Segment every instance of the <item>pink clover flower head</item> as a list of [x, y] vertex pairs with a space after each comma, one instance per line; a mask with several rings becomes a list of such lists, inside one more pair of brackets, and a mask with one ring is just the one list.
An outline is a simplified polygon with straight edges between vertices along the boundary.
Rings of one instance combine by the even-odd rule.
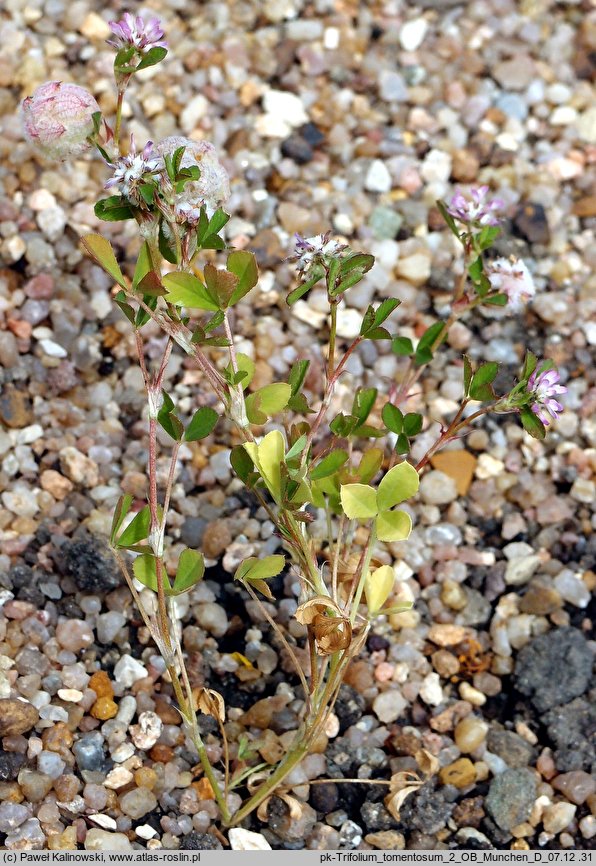
[[88, 139], [94, 132], [93, 115], [101, 110], [93, 96], [85, 89], [77, 85], [58, 81], [49, 81], [37, 88], [32, 95], [22, 101], [22, 115], [25, 135], [28, 140], [48, 158], [56, 160], [65, 160], [70, 157], [76, 157], [88, 150], [90, 146]]
[[164, 35], [160, 20], [154, 16], [146, 22], [139, 16], [134, 17], [131, 13], [126, 12], [121, 20], [108, 22], [114, 36], [114, 39], [107, 40], [108, 44], [119, 50], [134, 47], [137, 51], [142, 52], [153, 47], [160, 47], [167, 48], [167, 42], [163, 39]]
[[554, 421], [563, 410], [563, 405], [558, 401], [557, 397], [567, 393], [567, 388], [560, 384], [560, 373], [554, 369], [550, 369], [538, 374], [534, 371], [528, 380], [528, 391], [534, 399], [531, 409], [534, 413], [545, 426], [549, 426], [550, 422], [549, 415]]
[[130, 135], [130, 147], [128, 155], [121, 157], [114, 163], [109, 164], [114, 170], [114, 174], [105, 184], [106, 189], [114, 188], [133, 203], [139, 205], [144, 203], [139, 191], [139, 186], [148, 175], [153, 174], [159, 169], [161, 161], [153, 151], [153, 141], [148, 141], [141, 152], [137, 152], [134, 136]]
[[463, 223], [479, 226], [498, 226], [502, 220], [495, 214], [504, 207], [504, 202], [497, 197], [486, 201], [489, 191], [489, 187], [485, 185], [471, 188], [468, 199], [458, 188], [447, 208], [448, 213], [453, 217]]
[[505, 293], [508, 298], [508, 304], [512, 311], [520, 311], [528, 301], [532, 299], [536, 290], [532, 277], [525, 263], [521, 260], [511, 260], [504, 258], [500, 258], [493, 261], [489, 266], [487, 276], [492, 288], [497, 291]]
[[337, 255], [346, 249], [346, 244], [341, 244], [338, 240], [330, 238], [330, 232], [308, 238], [304, 238], [295, 232], [295, 255], [289, 259], [295, 261], [298, 271], [305, 271], [317, 260], [327, 257], [332, 257]]
[[[229, 175], [219, 160], [215, 147], [209, 142], [202, 140], [196, 141], [180, 136], [170, 136], [158, 143], [155, 149], [159, 156], [171, 155], [181, 147], [185, 148], [181, 161], [181, 168], [199, 167], [200, 176], [197, 180], [187, 183], [182, 191], [176, 197], [175, 208], [188, 207], [190, 212], [205, 205], [208, 217], [230, 197]], [[165, 174], [164, 159], [160, 159], [160, 166]]]

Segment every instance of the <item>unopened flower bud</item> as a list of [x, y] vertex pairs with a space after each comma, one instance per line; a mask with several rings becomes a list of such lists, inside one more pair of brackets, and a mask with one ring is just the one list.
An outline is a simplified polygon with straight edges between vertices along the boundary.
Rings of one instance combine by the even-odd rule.
[[93, 96], [85, 89], [77, 85], [55, 81], [43, 83], [31, 96], [26, 98], [21, 105], [26, 138], [38, 148], [48, 158], [56, 160], [64, 160], [70, 157], [79, 155], [89, 148], [88, 138], [94, 133], [93, 114], [101, 110]]

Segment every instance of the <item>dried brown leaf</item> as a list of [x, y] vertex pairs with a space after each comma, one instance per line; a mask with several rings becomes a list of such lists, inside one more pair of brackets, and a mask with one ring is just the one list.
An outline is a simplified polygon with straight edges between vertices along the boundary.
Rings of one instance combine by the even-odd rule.
[[193, 690], [194, 709], [205, 714], [213, 716], [222, 723], [225, 721], [225, 705], [223, 697], [220, 693], [214, 690], [205, 688], [198, 688]]

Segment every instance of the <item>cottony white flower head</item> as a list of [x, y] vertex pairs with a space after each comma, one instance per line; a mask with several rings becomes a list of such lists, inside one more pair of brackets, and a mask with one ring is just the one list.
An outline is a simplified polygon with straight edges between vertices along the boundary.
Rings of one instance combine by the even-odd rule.
[[468, 198], [458, 189], [448, 205], [447, 210], [453, 217], [461, 222], [479, 227], [490, 226], [498, 226], [501, 221], [495, 213], [504, 207], [504, 202], [498, 198], [486, 200], [489, 190], [488, 186], [472, 187]]
[[61, 160], [80, 155], [90, 147], [88, 139], [94, 132], [93, 115], [101, 110], [93, 96], [86, 90], [78, 85], [57, 81], [45, 82], [22, 102], [22, 113], [25, 134], [28, 140], [50, 159]]
[[149, 174], [153, 174], [161, 165], [161, 161], [153, 151], [153, 142], [148, 140], [142, 152], [137, 153], [134, 135], [130, 135], [130, 147], [128, 155], [120, 158], [114, 163], [109, 164], [114, 170], [114, 175], [104, 184], [107, 189], [114, 188], [136, 205], [142, 204], [143, 200], [139, 191], [139, 187]]
[[149, 49], [157, 46], [167, 48], [167, 42], [163, 39], [164, 33], [159, 18], [153, 17], [146, 22], [139, 16], [126, 12], [121, 20], [108, 22], [114, 37], [106, 42], [118, 50], [131, 47], [142, 53], [145, 49]]
[[487, 272], [487, 276], [493, 289], [506, 294], [508, 298], [508, 305], [512, 311], [520, 311], [524, 306], [534, 295], [536, 290], [532, 277], [525, 264], [522, 260], [511, 260], [504, 258], [499, 258], [490, 263]]
[[[214, 146], [209, 142], [202, 140], [196, 141], [180, 136], [170, 136], [157, 144], [155, 150], [160, 156], [171, 155], [181, 147], [185, 147], [180, 166], [185, 169], [195, 165], [200, 168], [200, 176], [198, 180], [187, 183], [182, 192], [176, 197], [175, 208], [180, 212], [181, 207], [188, 207], [189, 212], [204, 205], [209, 216], [230, 197], [229, 175], [219, 160]], [[161, 166], [165, 165], [161, 160]]]
[[297, 233], [295, 235], [295, 256], [290, 260], [295, 260], [298, 271], [303, 271], [309, 268], [315, 260], [336, 256], [346, 248], [346, 244], [341, 244], [338, 240], [330, 238], [330, 232], [308, 238], [304, 238]]
[[531, 406], [533, 412], [545, 426], [549, 426], [551, 417], [554, 421], [563, 410], [564, 406], [555, 398], [566, 393], [568, 389], [564, 386], [559, 384], [560, 380], [560, 373], [554, 369], [550, 369], [539, 374], [535, 372], [529, 377], [527, 387], [535, 401]]

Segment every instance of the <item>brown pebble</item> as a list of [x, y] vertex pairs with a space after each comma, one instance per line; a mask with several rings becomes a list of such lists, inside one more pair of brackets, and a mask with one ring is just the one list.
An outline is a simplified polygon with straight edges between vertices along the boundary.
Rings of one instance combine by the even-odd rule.
[[563, 603], [562, 599], [558, 591], [553, 588], [534, 582], [529, 586], [520, 603], [520, 612], [542, 616], [550, 614], [562, 607]]
[[456, 824], [460, 827], [468, 826], [478, 828], [485, 816], [485, 812], [482, 805], [484, 801], [482, 797], [476, 797], [472, 798], [466, 798], [462, 800], [455, 806], [452, 817]]
[[283, 709], [288, 702], [288, 697], [284, 695], [276, 695], [276, 696], [265, 698], [256, 702], [240, 719], [241, 723], [248, 727], [253, 726], [263, 730], [267, 729], [270, 725], [273, 714]]
[[421, 750], [421, 742], [419, 737], [412, 733], [408, 732], [404, 732], [402, 728], [398, 728], [397, 732], [389, 741], [397, 756], [414, 756]]
[[596, 195], [592, 195], [581, 198], [574, 203], [572, 207], [572, 212], [579, 217], [584, 218], [596, 216]]
[[562, 792], [569, 801], [577, 805], [582, 805], [592, 795], [596, 793], [596, 780], [593, 776], [586, 772], [577, 770], [565, 773], [558, 776], [551, 781], [552, 788]]
[[157, 763], [168, 763], [173, 760], [174, 754], [173, 749], [167, 745], [157, 744], [148, 752], [151, 759]]
[[56, 793], [57, 799], [61, 802], [70, 802], [77, 795], [81, 788], [82, 784], [80, 780], [75, 776], [71, 774], [66, 774], [57, 778], [54, 782], [54, 790]]
[[474, 783], [476, 776], [474, 765], [468, 758], [461, 758], [440, 770], [439, 775], [441, 782], [445, 785], [452, 785], [458, 788], [464, 788]]
[[430, 727], [435, 731], [442, 733], [452, 730], [459, 721], [471, 712], [473, 706], [468, 701], [462, 700], [456, 702], [430, 719]]
[[502, 688], [502, 682], [498, 677], [486, 671], [475, 673], [473, 680], [473, 687], [485, 695], [490, 697], [495, 696], [501, 692]]
[[0, 419], [9, 427], [15, 429], [22, 428], [31, 424], [33, 419], [30, 402], [27, 394], [11, 387], [7, 387], [0, 396]]
[[344, 681], [360, 693], [365, 691], [374, 685], [374, 681], [369, 663], [363, 660], [353, 662], [348, 668], [344, 677]]
[[435, 670], [444, 678], [449, 678], [456, 675], [460, 669], [460, 664], [456, 656], [444, 649], [440, 649], [432, 654], [432, 663]]
[[39, 719], [39, 714], [36, 708], [28, 702], [16, 699], [4, 698], [0, 700], [0, 736], [17, 735], [30, 731], [35, 725]]
[[232, 542], [232, 536], [226, 520], [216, 520], [209, 523], [205, 528], [202, 543], [202, 551], [207, 558], [216, 559], [222, 555]]
[[45, 750], [55, 752], [61, 755], [65, 752], [68, 752], [73, 742], [73, 734], [66, 723], [62, 722], [57, 722], [52, 727], [44, 729], [41, 736]]
[[192, 782], [192, 787], [196, 790], [199, 800], [211, 800], [215, 799], [214, 791], [209, 781], [205, 776], [196, 782]]
[[98, 699], [101, 698], [107, 698], [112, 699], [114, 695], [113, 687], [108, 675], [105, 671], [96, 671], [91, 677], [87, 686], [96, 693]]
[[163, 696], [155, 696], [155, 712], [164, 724], [180, 725], [181, 719], [180, 713], [172, 704], [165, 700]]

